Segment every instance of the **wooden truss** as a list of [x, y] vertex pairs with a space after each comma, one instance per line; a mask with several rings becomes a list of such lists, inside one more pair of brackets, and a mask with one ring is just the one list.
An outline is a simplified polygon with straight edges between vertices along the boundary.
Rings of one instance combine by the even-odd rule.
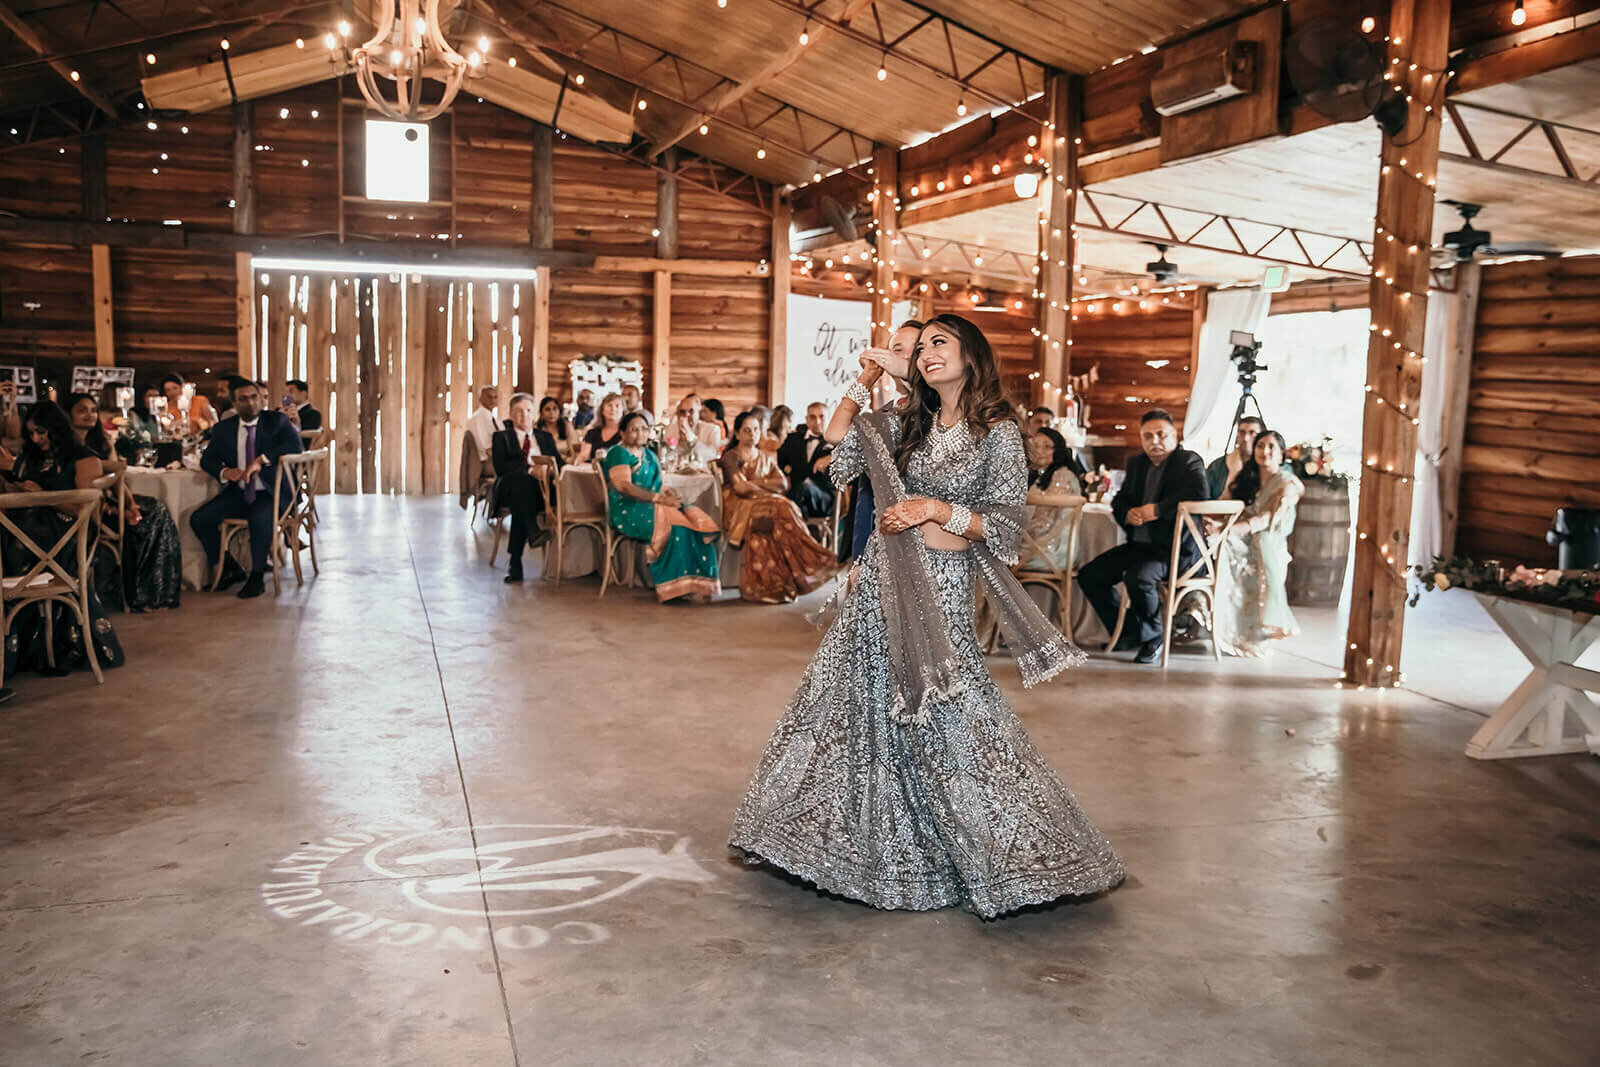
[[[547, 0], [538, 6], [559, 15], [562, 25], [581, 31], [581, 39], [565, 36], [540, 18], [509, 16], [499, 9], [489, 18], [517, 44], [582, 64], [629, 83], [669, 103], [698, 114], [706, 111], [711, 99], [737, 84], [736, 80], [597, 21], [575, 9]], [[815, 162], [815, 166], [848, 167], [871, 155], [872, 139], [776, 98], [752, 91], [717, 116], [716, 124]]]
[[1257, 222], [1229, 215], [1173, 207], [1151, 201], [1083, 189], [1076, 229], [1105, 232], [1176, 247], [1188, 247], [1237, 255], [1266, 262], [1314, 270], [1324, 274], [1363, 278], [1371, 277], [1372, 242], [1321, 233], [1287, 225]]
[[[1446, 102], [1443, 106], [1451, 121], [1455, 133], [1468, 153], [1465, 157], [1446, 152], [1446, 157], [1504, 169], [1508, 171], [1566, 180], [1592, 189], [1600, 189], [1600, 168], [1585, 176], [1574, 161], [1564, 137], [1574, 133], [1600, 139], [1600, 132], [1467, 102]], [[1535, 133], [1546, 141], [1560, 173], [1539, 170], [1503, 161], [1509, 152]], [[1486, 115], [1517, 120], [1520, 124], [1514, 133], [1497, 136], [1498, 145], [1485, 139], [1481, 118]], [[1472, 133], [1476, 125], [1479, 135]]]

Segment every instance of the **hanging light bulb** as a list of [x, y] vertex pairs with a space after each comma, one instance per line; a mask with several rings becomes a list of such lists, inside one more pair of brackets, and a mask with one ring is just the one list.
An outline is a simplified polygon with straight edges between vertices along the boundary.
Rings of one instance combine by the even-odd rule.
[[876, 76], [879, 81], [883, 81], [887, 79], [886, 62], [886, 52], [880, 62], [880, 66], [876, 72]]
[[578, 86], [583, 86], [585, 82], [585, 76], [581, 73], [579, 73], [574, 76], [574, 83]]
[[959, 99], [956, 111], [958, 116], [964, 117], [968, 111], [964, 101], [964, 93], [960, 99]]
[[702, 123], [699, 128], [699, 133], [702, 135], [707, 135], [709, 132], [709, 128], [708, 124]]
[[1026, 170], [1017, 174], [1013, 180], [1013, 190], [1020, 199], [1031, 199], [1037, 194], [1040, 183], [1040, 177], [1037, 171]]
[[798, 39], [801, 46], [809, 45], [809, 19], [807, 19], [800, 34]]
[[1523, 0], [1516, 0], [1515, 6], [1511, 15], [1511, 21], [1513, 25], [1518, 26], [1524, 25], [1526, 21], [1526, 16]]
[[756, 155], [757, 159], [765, 159], [767, 154], [764, 145], [758, 148]]

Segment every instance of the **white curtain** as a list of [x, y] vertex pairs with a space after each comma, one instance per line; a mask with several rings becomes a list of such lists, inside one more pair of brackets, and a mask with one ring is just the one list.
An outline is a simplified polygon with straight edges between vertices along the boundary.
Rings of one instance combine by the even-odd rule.
[[1457, 319], [1457, 293], [1430, 292], [1428, 298], [1421, 397], [1413, 489], [1409, 560], [1410, 564], [1428, 564], [1442, 551], [1443, 504], [1438, 475], [1442, 438], [1445, 399], [1446, 354], [1453, 343]]
[[1237, 391], [1229, 388], [1235, 381], [1235, 369], [1231, 359], [1230, 331], [1239, 330], [1259, 335], [1269, 310], [1271, 294], [1259, 289], [1232, 289], [1210, 293], [1205, 322], [1201, 331], [1192, 391], [1184, 422], [1184, 444], [1208, 460], [1222, 454], [1231, 446], [1230, 431]]

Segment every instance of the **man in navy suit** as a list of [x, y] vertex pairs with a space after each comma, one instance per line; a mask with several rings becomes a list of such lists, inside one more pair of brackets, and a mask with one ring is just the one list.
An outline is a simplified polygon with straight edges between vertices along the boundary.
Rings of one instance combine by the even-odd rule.
[[540, 455], [554, 457], [558, 471], [562, 463], [555, 440], [549, 432], [535, 426], [536, 400], [531, 394], [519, 393], [511, 398], [511, 427], [494, 433], [491, 450], [496, 479], [492, 494], [490, 514], [495, 516], [503, 508], [510, 510], [509, 565], [505, 583], [517, 583], [524, 579], [522, 556], [526, 544], [537, 548], [547, 541], [551, 531], [540, 529], [539, 523], [545, 512], [544, 492], [531, 472], [530, 457]]
[[[208, 571], [216, 566], [221, 554], [220, 526], [224, 519], [239, 518], [248, 520], [252, 567], [238, 596], [245, 599], [264, 593], [264, 572], [275, 529], [273, 479], [282, 476], [281, 456], [302, 452], [300, 430], [280, 411], [263, 411], [263, 393], [256, 384], [239, 378], [232, 389], [233, 413], [216, 425], [200, 462], [201, 468], [221, 482], [221, 492], [195, 511], [189, 523], [206, 551]], [[225, 577], [220, 589], [239, 579]]]

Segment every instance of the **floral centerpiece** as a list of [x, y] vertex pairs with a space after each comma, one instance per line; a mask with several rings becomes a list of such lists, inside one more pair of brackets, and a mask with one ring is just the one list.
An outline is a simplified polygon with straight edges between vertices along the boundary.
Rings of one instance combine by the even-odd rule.
[[1082, 480], [1084, 496], [1092, 502], [1100, 502], [1104, 500], [1110, 491], [1111, 478], [1110, 472], [1103, 464], [1094, 469], [1086, 472]]
[[1511, 596], [1594, 612], [1600, 610], [1600, 570], [1561, 570], [1553, 568], [1534, 568], [1518, 565], [1509, 570], [1498, 560], [1476, 561], [1469, 558], [1457, 557], [1449, 559], [1436, 558], [1430, 565], [1414, 567], [1409, 605], [1415, 606], [1425, 591], [1459, 588]]
[[1343, 487], [1348, 482], [1347, 475], [1333, 470], [1329, 453], [1330, 438], [1325, 435], [1319, 443], [1303, 442], [1290, 446], [1284, 455], [1297, 478], [1303, 481], [1320, 481], [1336, 487]]

